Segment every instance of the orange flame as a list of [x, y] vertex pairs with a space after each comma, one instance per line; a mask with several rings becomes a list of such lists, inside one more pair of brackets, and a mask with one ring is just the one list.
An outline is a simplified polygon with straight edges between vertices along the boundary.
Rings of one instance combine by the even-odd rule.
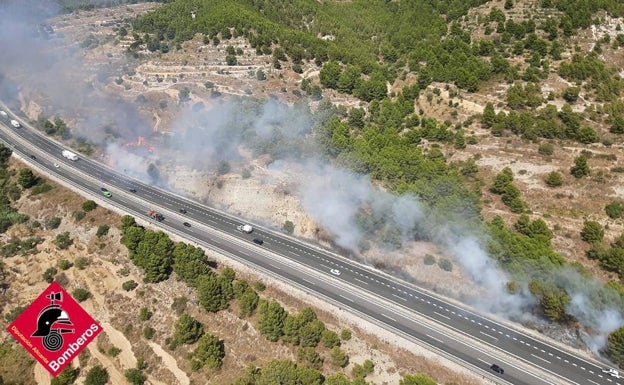
[[133, 148], [144, 148], [148, 150], [148, 152], [153, 153], [156, 149], [148, 143], [144, 137], [140, 136], [139, 136], [136, 142], [130, 142], [123, 145], [122, 148], [128, 150], [126, 149]]

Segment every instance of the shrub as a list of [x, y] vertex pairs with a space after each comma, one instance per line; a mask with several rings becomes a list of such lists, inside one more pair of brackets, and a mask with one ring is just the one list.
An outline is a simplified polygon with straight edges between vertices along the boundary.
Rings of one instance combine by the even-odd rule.
[[134, 368], [126, 370], [125, 375], [126, 378], [130, 384], [135, 385], [143, 385], [147, 379], [147, 377], [143, 374], [141, 370]]
[[350, 330], [345, 328], [346, 329], [342, 329], [341, 332], [340, 336], [341, 340], [346, 341], [350, 340], [352, 336], [352, 334]]
[[122, 289], [126, 291], [131, 291], [135, 289], [138, 285], [138, 283], [133, 280], [129, 280], [122, 283]]
[[331, 350], [330, 355], [331, 363], [336, 366], [341, 367], [343, 368], [347, 366], [349, 362], [349, 358], [345, 351], [339, 348], [339, 347], [335, 347]]
[[153, 337], [155, 330], [152, 328], [148, 326], [143, 329], [143, 335], [146, 339], [151, 340]]
[[139, 318], [142, 321], [146, 321], [151, 319], [153, 315], [153, 311], [152, 313], [148, 308], [144, 307], [140, 309]]
[[284, 222], [283, 229], [287, 234], [293, 234], [294, 230], [295, 227], [293, 222], [288, 220]]
[[622, 218], [624, 214], [624, 202], [617, 201], [613, 201], [605, 206], [605, 211], [609, 218], [614, 219]]
[[86, 213], [84, 211], [80, 210], [79, 211], [75, 211], [73, 214], [74, 219], [77, 221], [83, 220], [86, 215]]
[[61, 270], [66, 270], [72, 267], [73, 265], [70, 261], [66, 259], [63, 259], [58, 262], [58, 265]]
[[542, 155], [546, 155], [548, 156], [553, 155], [554, 151], [554, 147], [552, 144], [548, 143], [541, 143], [538, 148], [538, 153]]
[[88, 258], [84, 257], [78, 257], [75, 262], [75, 266], [79, 269], [82, 270], [90, 263]]
[[103, 236], [107, 234], [110, 228], [111, 227], [105, 224], [100, 226], [99, 226], [97, 230], [96, 235], [98, 238]]
[[581, 231], [581, 239], [586, 242], [589, 243], [601, 242], [604, 236], [604, 230], [601, 224], [595, 221], [585, 221], [583, 229]]
[[87, 385], [104, 385], [108, 383], [109, 379], [109, 375], [107, 369], [106, 369], [99, 365], [97, 365], [90, 369], [86, 376], [84, 384]]
[[52, 186], [44, 182], [45, 183], [40, 183], [31, 189], [31, 194], [34, 195], [42, 194], [52, 190], [53, 188]]
[[77, 288], [72, 292], [72, 296], [79, 302], [83, 302], [91, 297], [91, 293], [87, 290], [82, 288]]
[[254, 285], [255, 290], [259, 292], [263, 292], [266, 288], [266, 286], [263, 282], [259, 281], [257, 281]]
[[545, 183], [550, 187], [558, 187], [562, 185], [563, 185], [563, 177], [560, 173], [556, 171], [551, 171], [553, 172], [549, 173], [545, 179]]
[[62, 250], [67, 248], [72, 245], [73, 241], [70, 237], [70, 236], [69, 232], [64, 232], [62, 233], [57, 235], [54, 242], [57, 247], [58, 248]]
[[89, 212], [97, 208], [97, 204], [92, 200], [86, 200], [82, 205], [82, 207], [83, 211], [88, 212]]
[[251, 172], [246, 168], [244, 169], [243, 169], [241, 174], [242, 178], [243, 179], [247, 179], [251, 177]]
[[426, 265], [432, 265], [436, 263], [436, 259], [433, 255], [427, 254], [426, 254], [423, 260], [423, 263]]
[[220, 161], [217, 170], [217, 174], [219, 175], [223, 175], [229, 173], [231, 169], [229, 162], [225, 161]]
[[442, 269], [449, 272], [452, 271], [453, 267], [453, 266], [450, 260], [443, 258], [438, 261], [438, 266]]
[[114, 357], [118, 356], [121, 352], [121, 349], [120, 349], [116, 347], [111, 347], [107, 352], [109, 356]]
[[49, 267], [43, 274], [43, 279], [48, 283], [52, 283], [54, 279], [54, 277], [57, 273], [58, 272], [56, 268], [52, 267]]
[[57, 217], [53, 217], [46, 221], [46, 228], [49, 229], [54, 229], [58, 228], [61, 223], [61, 218]]

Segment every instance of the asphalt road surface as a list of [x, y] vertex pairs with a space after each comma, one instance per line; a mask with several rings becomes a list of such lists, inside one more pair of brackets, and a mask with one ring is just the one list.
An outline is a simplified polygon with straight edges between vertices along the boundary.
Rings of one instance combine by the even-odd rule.
[[[582, 358], [549, 342], [547, 338], [535, 338], [505, 324], [501, 324], [486, 316], [456, 305], [430, 293], [369, 267], [354, 262], [313, 245], [308, 244], [268, 229], [256, 226], [250, 235], [237, 231], [236, 227], [245, 221], [156, 187], [138, 181], [108, 167], [79, 155], [79, 160], [71, 161], [61, 156], [64, 147], [40, 133], [26, 127], [16, 129], [8, 125], [8, 121], [0, 121], [0, 138], [16, 153], [37, 167], [53, 175], [85, 193], [100, 194], [102, 186], [112, 193], [111, 198], [101, 197], [129, 214], [147, 220], [198, 244], [207, 246], [246, 264], [287, 281], [312, 294], [316, 295], [402, 336], [449, 357], [480, 374], [501, 384], [533, 385], [567, 383], [580, 385], [599, 384], [624, 385], [624, 381], [602, 373], [603, 366], [599, 362]], [[153, 221], [146, 214], [151, 208], [166, 216], [162, 222]], [[494, 362], [506, 371], [502, 375], [489, 370]], [[265, 242], [261, 246], [253, 242], [254, 237]], [[340, 271], [339, 275], [333, 274], [331, 270]], [[190, 227], [184, 226], [182, 222], [188, 222]]]

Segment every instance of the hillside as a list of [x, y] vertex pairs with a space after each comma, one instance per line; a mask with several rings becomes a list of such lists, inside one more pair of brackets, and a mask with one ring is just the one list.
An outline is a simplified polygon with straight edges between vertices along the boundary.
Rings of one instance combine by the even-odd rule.
[[[532, 315], [526, 322], [567, 343], [596, 351], [610, 334], [622, 326], [624, 253], [622, 150], [624, 111], [621, 103], [624, 33], [623, 5], [616, 1], [561, 0], [345, 2], [335, 1], [175, 1], [165, 4], [148, 3], [65, 14], [46, 21], [47, 44], [61, 52], [57, 65], [32, 72], [6, 62], [2, 97], [46, 132], [119, 170], [188, 195], [236, 214], [313, 241], [402, 277], [487, 310], [510, 315]], [[611, 309], [619, 315], [614, 322], [602, 322]], [[536, 307], [506, 306], [525, 303], [536, 297]], [[617, 346], [611, 346], [611, 357], [620, 361]], [[570, 334], [556, 324], [577, 331]]]

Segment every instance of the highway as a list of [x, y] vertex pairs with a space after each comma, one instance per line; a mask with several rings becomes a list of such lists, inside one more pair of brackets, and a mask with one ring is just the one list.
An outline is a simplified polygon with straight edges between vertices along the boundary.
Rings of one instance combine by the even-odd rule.
[[[509, 323], [502, 324], [484, 315], [456, 305], [436, 295], [371, 268], [341, 257], [331, 252], [256, 225], [252, 234], [240, 233], [235, 227], [245, 221], [177, 195], [138, 181], [82, 156], [75, 162], [63, 158], [60, 153], [65, 148], [33, 129], [26, 127], [15, 129], [0, 120], [0, 138], [16, 153], [38, 168], [44, 170], [87, 194], [101, 194], [100, 188], [105, 187], [111, 191], [112, 197], [108, 201], [124, 211], [197, 243], [218, 251], [241, 262], [293, 284], [309, 293], [314, 294], [404, 337], [449, 357], [489, 379], [501, 384], [535, 385], [559, 383], [624, 385], [624, 381], [602, 373], [603, 366], [599, 362], [582, 358], [549, 342], [547, 338], [536, 338], [511, 327]], [[155, 222], [145, 215], [148, 209], [153, 209], [165, 215], [164, 222]], [[506, 371], [502, 375], [489, 370], [492, 363], [496, 363]], [[253, 237], [265, 240], [261, 246], [252, 242]], [[339, 276], [331, 274], [331, 268], [342, 272]], [[184, 221], [189, 222], [191, 227], [182, 226]]]

